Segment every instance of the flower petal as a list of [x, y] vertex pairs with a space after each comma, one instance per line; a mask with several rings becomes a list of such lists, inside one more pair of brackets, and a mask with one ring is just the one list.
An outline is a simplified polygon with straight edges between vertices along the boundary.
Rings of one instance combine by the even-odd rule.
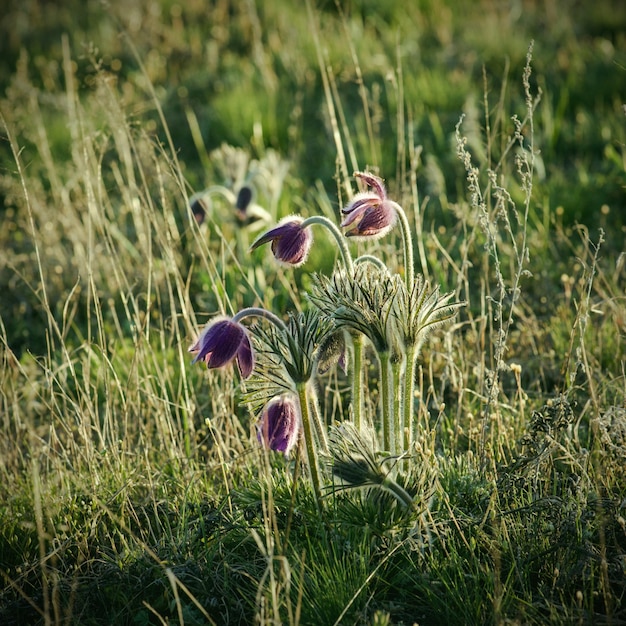
[[284, 232], [284, 227], [278, 226], [267, 231], [261, 235], [252, 243], [250, 247], [250, 251], [252, 251], [264, 244], [274, 240], [277, 237], [281, 236], [282, 232]]
[[368, 186], [372, 188], [381, 200], [387, 199], [386, 191], [383, 182], [381, 178], [369, 172], [358, 172], [354, 172], [354, 176], [363, 180]]
[[219, 318], [209, 324], [201, 334], [198, 340], [189, 350], [196, 353], [193, 363], [204, 360], [209, 368], [218, 368], [224, 366], [234, 358], [240, 346], [246, 331], [241, 325], [227, 318]]
[[288, 236], [284, 236], [275, 240], [272, 244], [272, 250], [277, 260], [284, 262], [297, 267], [305, 262], [311, 247], [313, 240], [311, 230], [307, 228], [294, 231]]
[[288, 394], [273, 398], [264, 408], [258, 432], [259, 441], [274, 451], [281, 452], [287, 456], [297, 441], [300, 427], [300, 416], [297, 404]]
[[395, 213], [392, 209], [390, 210], [382, 204], [377, 207], [366, 211], [362, 218], [352, 231], [345, 233], [349, 236], [351, 235], [366, 236], [381, 236], [387, 233], [395, 223]]
[[215, 333], [211, 339], [212, 341], [207, 340], [207, 344], [210, 348], [210, 355], [205, 359], [209, 368], [218, 368], [230, 363], [239, 351], [243, 339], [245, 335], [245, 330], [238, 324], [230, 322], [228, 326], [224, 325], [220, 334]]
[[251, 251], [266, 243], [271, 242], [272, 252], [278, 261], [297, 267], [305, 262], [312, 244], [313, 239], [311, 229], [301, 227], [303, 220], [300, 216], [289, 216], [282, 219], [277, 226], [263, 234], [254, 241], [250, 248]]
[[349, 204], [340, 211], [345, 215], [350, 216], [355, 214], [359, 215], [369, 207], [371, 206], [375, 206], [381, 203], [381, 198], [373, 192], [363, 192], [355, 194]]
[[255, 358], [253, 349], [248, 334], [244, 333], [239, 349], [237, 352], [236, 359], [241, 376], [245, 379], [249, 378], [253, 371], [255, 363]]
[[239, 190], [236, 200], [235, 204], [235, 208], [237, 212], [245, 213], [252, 200], [253, 194], [251, 187], [247, 185], [243, 185]]

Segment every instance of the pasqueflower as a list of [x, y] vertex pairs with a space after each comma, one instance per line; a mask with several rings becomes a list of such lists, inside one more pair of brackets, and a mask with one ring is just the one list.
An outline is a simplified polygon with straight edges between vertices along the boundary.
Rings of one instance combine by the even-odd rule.
[[193, 362], [205, 361], [208, 368], [219, 368], [228, 364], [235, 359], [242, 378], [248, 378], [252, 373], [255, 360], [251, 342], [245, 327], [229, 318], [219, 317], [207, 325], [194, 345], [188, 350], [192, 353], [196, 353]]
[[373, 174], [360, 172], [355, 172], [355, 176], [361, 178], [370, 187], [371, 191], [357, 193], [346, 207], [342, 209], [344, 219], [340, 226], [349, 227], [345, 234], [350, 237], [381, 237], [390, 231], [394, 225], [397, 217], [396, 203], [389, 199], [381, 179]]
[[250, 249], [253, 250], [266, 243], [271, 242], [271, 248], [276, 260], [297, 268], [305, 262], [313, 241], [313, 236], [310, 227], [302, 227], [303, 218], [296, 216], [289, 216], [282, 219], [276, 226], [260, 236], [252, 244]]
[[207, 207], [202, 199], [198, 197], [193, 199], [190, 203], [190, 209], [194, 218], [198, 225], [202, 225], [206, 218]]
[[280, 452], [287, 457], [296, 443], [300, 429], [301, 417], [297, 402], [290, 394], [284, 394], [272, 399], [264, 408], [258, 430], [258, 438], [261, 443], [273, 451]]

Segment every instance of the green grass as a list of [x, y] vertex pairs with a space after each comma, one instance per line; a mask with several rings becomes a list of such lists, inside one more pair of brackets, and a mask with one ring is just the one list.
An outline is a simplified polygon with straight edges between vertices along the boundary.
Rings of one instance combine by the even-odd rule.
[[[4, 624], [413, 624], [617, 624], [626, 620], [626, 297], [625, 145], [626, 24], [618, 2], [552, 4], [428, 1], [318, 3], [310, 13], [297, 2], [144, 2], [89, 4], [8, 3], [0, 28], [0, 199], [0, 622]], [[415, 414], [421, 429], [408, 470], [397, 478], [418, 504], [407, 512], [386, 491], [330, 491], [320, 513], [302, 467], [259, 448], [245, 386], [233, 369], [211, 370], [191, 365], [187, 350], [211, 316], [260, 305], [280, 315], [307, 308], [314, 272], [331, 273], [338, 253], [321, 229], [306, 264], [296, 270], [278, 266], [265, 248], [247, 253], [262, 225], [240, 226], [227, 200], [216, 193], [202, 227], [190, 220], [188, 202], [193, 193], [217, 184], [235, 191], [249, 178], [272, 221], [292, 213], [326, 216], [336, 222], [354, 169], [378, 170], [415, 231], [416, 269], [466, 303], [453, 324], [432, 333], [417, 364]], [[333, 367], [316, 384], [327, 422], [349, 417], [350, 379]], [[375, 242], [352, 244], [352, 250], [380, 255], [394, 271], [402, 266], [400, 238], [396, 231]], [[365, 352], [365, 411], [376, 411], [380, 373], [375, 353]], [[510, 139], [528, 111], [521, 144]], [[523, 78], [532, 39], [531, 75]]]

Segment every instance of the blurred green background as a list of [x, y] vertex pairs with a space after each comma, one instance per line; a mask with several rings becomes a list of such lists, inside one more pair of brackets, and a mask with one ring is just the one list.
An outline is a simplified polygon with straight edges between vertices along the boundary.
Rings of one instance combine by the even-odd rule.
[[[394, 174], [396, 157], [396, 120], [388, 113], [395, 110], [397, 67], [401, 63], [407, 109], [411, 111], [415, 144], [423, 146], [422, 190], [436, 200], [443, 194], [451, 202], [464, 193], [462, 172], [450, 140], [461, 111], [480, 124], [484, 79], [494, 102], [505, 81], [518, 83], [529, 44], [534, 39], [533, 82], [544, 91], [535, 128], [545, 172], [540, 172], [538, 202], [551, 210], [562, 207], [565, 223], [606, 224], [623, 238], [626, 71], [626, 12], [618, 0], [581, 1], [499, 1], [406, 0], [333, 2], [319, 2], [322, 38], [345, 108], [344, 113], [358, 141], [365, 123], [352, 55], [358, 59], [380, 147], [356, 145], [362, 163], [380, 167], [386, 178]], [[81, 89], [90, 90], [94, 59], [117, 76], [130, 111], [149, 127], [154, 111], [145, 112], [146, 88], [126, 39], [132, 41], [154, 84], [182, 162], [192, 185], [206, 182], [185, 113], [189, 107], [195, 113], [208, 151], [225, 143], [259, 149], [259, 139], [293, 161], [293, 171], [306, 187], [319, 179], [328, 184], [335, 172], [335, 150], [329, 134], [317, 57], [305, 3], [286, 0], [190, 0], [185, 2], [134, 0], [124, 2], [11, 0], [3, 3], [0, 42], [0, 91], [7, 93], [19, 62], [27, 65], [31, 76], [53, 91], [63, 82], [61, 39], [67, 33]], [[517, 101], [504, 114], [523, 113]], [[67, 147], [59, 136], [59, 155]]]

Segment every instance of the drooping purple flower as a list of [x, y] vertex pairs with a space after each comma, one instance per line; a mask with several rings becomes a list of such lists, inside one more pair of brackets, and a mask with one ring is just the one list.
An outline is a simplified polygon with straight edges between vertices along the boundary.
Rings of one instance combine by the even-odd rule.
[[240, 221], [244, 221], [248, 219], [247, 210], [252, 201], [253, 195], [252, 188], [248, 185], [243, 185], [239, 190], [236, 197], [235, 206], [235, 212]]
[[193, 216], [198, 225], [202, 225], [206, 218], [207, 208], [205, 202], [200, 198], [194, 198], [190, 203], [190, 209]]
[[340, 226], [345, 227], [350, 227], [345, 234], [350, 237], [361, 237], [374, 238], [381, 237], [388, 233], [394, 225], [397, 217], [396, 204], [388, 198], [385, 188], [381, 179], [373, 174], [364, 172], [354, 172], [355, 176], [361, 178], [370, 187], [371, 191], [357, 193], [352, 200], [342, 211], [345, 217]]
[[274, 451], [283, 453], [287, 457], [296, 444], [300, 429], [301, 416], [298, 404], [294, 397], [287, 393], [272, 399], [264, 408], [258, 428], [258, 439], [265, 446]]
[[289, 216], [284, 218], [274, 227], [256, 239], [251, 246], [250, 250], [254, 250], [265, 243], [271, 242], [271, 249], [276, 259], [280, 262], [296, 267], [302, 265], [306, 260], [313, 241], [313, 235], [310, 227], [302, 227], [303, 218], [296, 216]]
[[245, 327], [239, 323], [225, 317], [218, 317], [206, 326], [196, 342], [188, 351], [195, 354], [193, 362], [204, 361], [208, 368], [219, 368], [228, 364], [235, 358], [242, 377], [247, 379], [252, 373], [255, 360], [251, 342]]

